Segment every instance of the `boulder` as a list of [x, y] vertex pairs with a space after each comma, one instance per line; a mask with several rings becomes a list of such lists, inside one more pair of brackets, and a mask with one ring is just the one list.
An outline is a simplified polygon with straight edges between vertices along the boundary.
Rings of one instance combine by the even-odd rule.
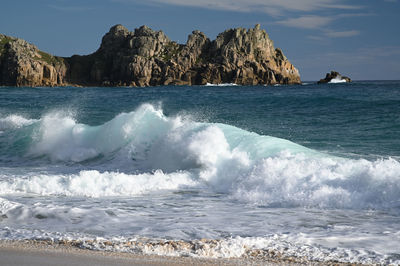
[[344, 83], [353, 81], [348, 77], [346, 76], [343, 76], [337, 72], [336, 71], [332, 71], [329, 73], [327, 73], [324, 79], [320, 79], [318, 82], [318, 84], [329, 83]]

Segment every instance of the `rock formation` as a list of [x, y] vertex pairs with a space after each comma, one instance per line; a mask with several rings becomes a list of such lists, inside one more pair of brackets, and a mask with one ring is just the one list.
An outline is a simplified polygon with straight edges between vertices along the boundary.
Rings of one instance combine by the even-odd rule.
[[41, 51], [35, 46], [21, 39], [14, 38], [3, 35], [0, 34], [0, 85], [17, 86], [49, 86], [64, 85], [67, 69], [63, 58], [59, 57], [55, 57]]
[[336, 71], [332, 71], [329, 73], [327, 73], [325, 78], [318, 81], [318, 84], [329, 83], [340, 83], [351, 82], [351, 80], [349, 77], [343, 76], [337, 72]]
[[266, 32], [257, 25], [252, 29], [237, 28], [228, 30], [218, 35], [216, 40], [212, 41], [199, 31], [193, 31], [185, 44], [179, 44], [171, 40], [161, 31], [155, 31], [144, 25], [132, 32], [121, 25], [115, 25], [103, 38], [100, 48], [95, 52], [89, 55], [81, 56], [76, 55], [66, 58], [52, 56], [41, 51], [36, 47], [23, 40], [0, 35], [0, 85], [17, 86], [56, 86], [71, 85], [94, 86], [135, 86], [178, 85], [202, 85], [208, 83], [218, 84], [223, 83], [234, 83], [242, 85], [271, 84], [297, 84], [301, 82], [298, 70], [287, 59], [279, 48], [275, 49], [272, 41]]

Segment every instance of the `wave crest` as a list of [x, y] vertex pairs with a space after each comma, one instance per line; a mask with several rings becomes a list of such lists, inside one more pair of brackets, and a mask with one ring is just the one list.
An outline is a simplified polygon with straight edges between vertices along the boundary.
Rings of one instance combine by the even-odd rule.
[[3, 131], [7, 130], [20, 128], [24, 126], [30, 125], [38, 121], [39, 120], [32, 119], [28, 119], [20, 115], [13, 114], [2, 118], [0, 118], [0, 132]]
[[[72, 116], [60, 113], [51, 113], [34, 122], [34, 128], [28, 154], [35, 157], [46, 157], [54, 161], [60, 161], [68, 165], [78, 162], [78, 174], [33, 174], [29, 177], [15, 180], [5, 174], [0, 182], [0, 193], [24, 192], [45, 195], [60, 194], [70, 196], [102, 197], [107, 196], [129, 196], [167, 189], [175, 190], [184, 187], [203, 187], [219, 193], [223, 193], [237, 200], [270, 206], [304, 206], [336, 208], [400, 208], [398, 196], [400, 192], [400, 163], [394, 159], [370, 161], [362, 159], [356, 160], [329, 156], [283, 139], [260, 135], [225, 124], [209, 123], [200, 123], [178, 117], [166, 117], [162, 111], [149, 104], [144, 104], [133, 112], [119, 114], [113, 119], [99, 126], [93, 126], [77, 123]], [[94, 161], [83, 164], [89, 159]]]

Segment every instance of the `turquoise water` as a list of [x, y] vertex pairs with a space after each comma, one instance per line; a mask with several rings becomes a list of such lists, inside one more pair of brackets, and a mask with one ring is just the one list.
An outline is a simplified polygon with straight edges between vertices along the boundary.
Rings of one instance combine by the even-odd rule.
[[72, 112], [78, 122], [90, 125], [98, 125], [110, 120], [122, 112], [131, 112], [143, 103], [151, 103], [162, 108], [167, 117], [179, 114], [192, 116], [196, 121], [223, 123], [261, 134], [283, 138], [314, 149], [349, 154], [384, 156], [400, 156], [400, 141], [398, 137], [400, 130], [400, 82], [392, 81], [377, 81], [375, 82], [358, 82], [350, 84], [338, 84], [273, 87], [254, 86], [248, 87], [237, 86], [231, 87], [179, 87], [169, 86], [146, 88], [20, 88], [0, 88], [1, 98], [0, 113], [3, 118], [9, 115], [18, 114], [28, 118], [38, 119], [47, 113], [54, 111]]
[[271, 87], [259, 86], [167, 86], [142, 88], [0, 88], [0, 220], [0, 239], [46, 238], [59, 239], [123, 239], [136, 238], [190, 240], [205, 238], [219, 239], [226, 250], [214, 250], [213, 256], [240, 256], [240, 247], [245, 246], [256, 249], [284, 250], [289, 255], [305, 256], [311, 259], [362, 262], [399, 263], [400, 244], [400, 81], [367, 81], [348, 84], [309, 84]]

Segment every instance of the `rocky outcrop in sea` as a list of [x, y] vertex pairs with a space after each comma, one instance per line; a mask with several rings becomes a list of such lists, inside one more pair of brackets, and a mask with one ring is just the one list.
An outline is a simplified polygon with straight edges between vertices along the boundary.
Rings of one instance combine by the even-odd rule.
[[343, 76], [339, 73], [335, 71], [331, 71], [330, 73], [327, 73], [324, 79], [320, 79], [318, 82], [318, 84], [329, 83], [344, 83], [353, 81], [348, 77], [346, 76]]
[[281, 49], [274, 47], [273, 42], [265, 31], [258, 25], [251, 29], [238, 28], [226, 30], [218, 35], [216, 39], [212, 41], [199, 31], [194, 31], [188, 37], [186, 44], [179, 44], [171, 40], [161, 31], [155, 31], [146, 26], [142, 26], [132, 32], [121, 25], [114, 25], [102, 39], [100, 48], [92, 54], [83, 56], [75, 55], [71, 57], [57, 57], [41, 51], [35, 46], [21, 39], [0, 35], [0, 85], [15, 86], [62, 86], [69, 85], [92, 86], [146, 86], [169, 85], [195, 85], [233, 83], [241, 85], [274, 84], [297, 84], [301, 83], [299, 72], [284, 55]]

